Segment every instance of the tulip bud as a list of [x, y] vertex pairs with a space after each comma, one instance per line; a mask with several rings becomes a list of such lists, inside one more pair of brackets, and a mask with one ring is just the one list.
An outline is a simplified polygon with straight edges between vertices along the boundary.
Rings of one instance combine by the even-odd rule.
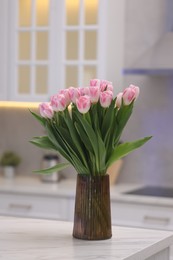
[[123, 99], [124, 105], [129, 105], [135, 98], [135, 94], [136, 94], [134, 89], [129, 87], [125, 89], [123, 93], [123, 97], [122, 95]]
[[76, 100], [76, 104], [78, 109], [80, 113], [84, 114], [88, 112], [90, 108], [91, 104], [91, 101], [89, 96], [85, 95], [86, 96], [81, 96], [77, 99]]
[[140, 90], [139, 87], [131, 84], [129, 87], [133, 89], [135, 92], [135, 99], [137, 99], [139, 95]]
[[112, 82], [110, 82], [106, 80], [101, 80], [100, 85], [100, 90], [103, 91], [109, 90], [111, 89], [107, 89], [108, 85], [112, 85]]
[[54, 111], [64, 111], [68, 104], [68, 101], [65, 96], [66, 95], [60, 94], [56, 95], [55, 95], [51, 97], [51, 105]]
[[69, 90], [67, 89], [63, 89], [61, 90], [60, 90], [59, 94], [63, 94], [65, 96], [67, 105], [71, 104], [70, 103], [70, 101]]
[[81, 96], [88, 95], [89, 95], [89, 87], [82, 87], [78, 89], [80, 90], [79, 91]]
[[42, 117], [51, 119], [53, 117], [54, 113], [54, 112], [50, 104], [46, 102], [47, 103], [41, 103], [39, 106], [39, 110]]
[[100, 102], [101, 106], [105, 108], [110, 106], [111, 103], [113, 98], [113, 95], [111, 91], [103, 91], [105, 92], [100, 92]]
[[113, 85], [112, 84], [108, 84], [107, 87], [106, 91], [107, 90], [114, 92], [113, 91]]
[[71, 118], [72, 118], [72, 103], [70, 103], [68, 107], [68, 111]]
[[98, 79], [91, 79], [90, 82], [90, 86], [100, 86], [100, 80]]
[[120, 92], [116, 97], [116, 102], [115, 103], [116, 107], [120, 108], [122, 103], [122, 100], [123, 92]]
[[91, 101], [91, 103], [97, 103], [99, 99], [100, 95], [100, 90], [99, 86], [91, 86], [89, 89], [89, 94]]
[[76, 98], [77, 100], [80, 96], [80, 92], [78, 88], [73, 87], [69, 87], [68, 89], [71, 102], [76, 103]]

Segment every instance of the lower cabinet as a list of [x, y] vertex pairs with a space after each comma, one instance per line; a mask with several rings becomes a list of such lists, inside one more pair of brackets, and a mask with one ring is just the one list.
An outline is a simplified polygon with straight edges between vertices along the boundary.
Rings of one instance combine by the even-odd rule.
[[141, 203], [141, 204], [134, 203], [128, 202], [122, 202], [112, 201], [112, 223], [115, 225], [131, 226], [156, 229], [173, 230], [173, 208], [166, 206], [158, 206]]
[[0, 197], [0, 214], [3, 215], [14, 216], [23, 217], [44, 218], [49, 219], [68, 220], [68, 215], [69, 205], [68, 198], [62, 197], [58, 197], [37, 195], [33, 195], [29, 194], [30, 195], [22, 194], [2, 194], [1, 192]]
[[[75, 201], [74, 197], [55, 195], [48, 196], [48, 195], [17, 193], [0, 193], [0, 214], [5, 215], [27, 217], [43, 218], [64, 220], [73, 221], [74, 215], [74, 205]], [[112, 224], [117, 225], [158, 229], [171, 230], [173, 231], [173, 207], [150, 205], [152, 204], [126, 202], [122, 201], [112, 200], [111, 205]]]

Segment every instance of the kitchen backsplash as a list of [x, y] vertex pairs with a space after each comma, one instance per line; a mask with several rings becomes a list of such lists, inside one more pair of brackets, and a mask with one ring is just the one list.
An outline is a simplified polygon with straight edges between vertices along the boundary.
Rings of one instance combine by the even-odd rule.
[[[39, 136], [45, 134], [44, 130], [36, 120], [32, 116], [27, 108], [0, 108], [0, 155], [5, 151], [11, 150], [17, 153], [23, 159], [17, 169], [17, 174], [33, 174], [32, 171], [42, 168], [42, 160], [44, 155], [50, 153], [50, 151], [38, 148], [29, 142], [34, 136]], [[69, 168], [69, 177], [76, 176], [73, 174], [73, 169]], [[37, 112], [36, 108], [31, 110]]]
[[130, 76], [126, 77], [126, 83], [133, 82], [140, 86], [141, 93], [134, 108], [134, 112], [128, 123], [128, 125], [123, 135], [123, 141], [131, 141], [145, 136], [152, 135], [153, 137], [149, 142], [142, 147], [127, 156], [124, 160], [123, 168], [119, 178], [120, 183], [121, 182], [140, 183], [158, 185], [168, 185], [173, 186], [173, 144], [172, 132], [173, 126], [172, 119], [173, 104], [172, 100], [173, 96], [173, 82], [166, 77], [155, 77]]
[[[172, 119], [173, 103], [173, 76], [162, 76], [160, 75], [154, 76], [129, 75], [124, 77], [124, 87], [131, 83], [140, 86], [141, 92], [136, 104], [134, 112], [129, 122], [123, 137], [125, 141], [137, 139], [144, 136], [153, 135], [153, 138], [141, 148], [127, 156], [124, 160], [123, 168], [119, 178], [119, 182], [143, 183], [157, 185], [166, 185], [173, 186], [173, 140], [172, 135], [173, 123]], [[141, 57], [144, 57], [146, 51], [152, 46], [164, 35], [166, 27], [167, 1], [163, 0], [154, 0], [150, 1], [138, 0], [132, 0], [130, 1], [126, 1], [126, 16], [125, 41], [124, 66], [129, 67], [136, 63], [137, 59], [139, 61]]]

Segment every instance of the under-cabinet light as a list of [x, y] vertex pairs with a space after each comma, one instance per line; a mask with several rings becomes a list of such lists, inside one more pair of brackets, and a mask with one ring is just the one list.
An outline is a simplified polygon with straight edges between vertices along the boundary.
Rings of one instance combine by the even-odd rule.
[[0, 108], [15, 108], [13, 107], [18, 108], [29, 108], [27, 109], [34, 108], [38, 108], [38, 107], [40, 103], [38, 102], [25, 102], [9, 101], [0, 101]]

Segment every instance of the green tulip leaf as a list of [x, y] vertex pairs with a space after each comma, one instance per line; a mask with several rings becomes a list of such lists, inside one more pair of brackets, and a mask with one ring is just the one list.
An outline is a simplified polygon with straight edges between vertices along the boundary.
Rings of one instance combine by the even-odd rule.
[[49, 174], [53, 173], [54, 172], [59, 171], [66, 168], [70, 166], [70, 163], [60, 163], [50, 168], [45, 169], [41, 170], [37, 170], [33, 171], [34, 173]]
[[30, 112], [41, 125], [45, 126], [46, 122], [46, 119], [40, 116], [29, 109]]
[[31, 143], [41, 148], [48, 149], [50, 149], [57, 150], [55, 146], [50, 140], [47, 136], [41, 136], [39, 137], [34, 137], [31, 141], [30, 139], [30, 143]]
[[137, 140], [133, 142], [129, 142], [123, 143], [117, 146], [114, 150], [112, 154], [107, 163], [107, 167], [111, 166], [113, 163], [114, 162], [119, 159], [125, 156], [131, 152], [132, 151], [142, 146], [143, 145], [152, 138], [152, 136], [148, 136], [150, 137], [147, 137]]

